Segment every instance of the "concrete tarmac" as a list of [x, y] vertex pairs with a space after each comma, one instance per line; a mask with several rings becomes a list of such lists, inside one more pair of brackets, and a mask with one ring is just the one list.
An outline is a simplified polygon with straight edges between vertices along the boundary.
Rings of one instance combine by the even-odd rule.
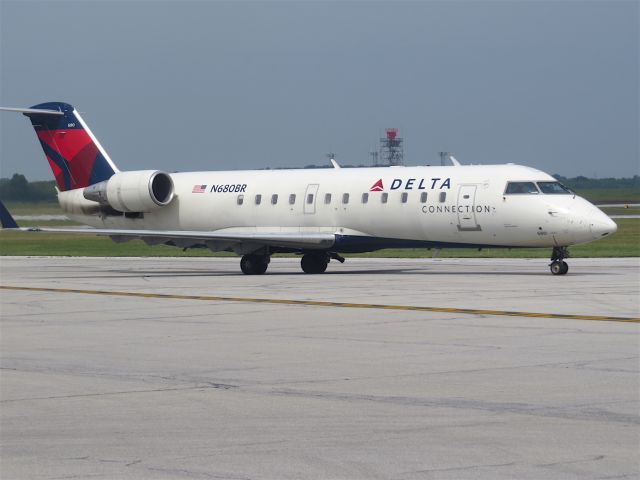
[[[21, 287], [29, 290], [0, 289], [0, 477], [10, 479], [114, 478], [259, 479], [419, 479], [514, 478], [531, 479], [640, 478], [640, 259], [570, 259], [570, 273], [562, 278], [550, 275], [546, 260], [443, 260], [350, 259], [343, 265], [331, 262], [327, 275], [303, 275], [296, 259], [274, 259], [265, 276], [242, 276], [237, 259], [155, 258], [34, 258], [0, 257], [0, 287]], [[554, 314], [576, 316], [572, 318], [553, 318]]]

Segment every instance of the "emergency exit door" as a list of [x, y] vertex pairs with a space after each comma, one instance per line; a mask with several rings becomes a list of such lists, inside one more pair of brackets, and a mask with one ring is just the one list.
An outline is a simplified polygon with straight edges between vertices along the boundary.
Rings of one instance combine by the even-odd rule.
[[305, 214], [315, 214], [316, 210], [316, 205], [317, 195], [319, 184], [308, 184], [305, 194], [303, 210]]

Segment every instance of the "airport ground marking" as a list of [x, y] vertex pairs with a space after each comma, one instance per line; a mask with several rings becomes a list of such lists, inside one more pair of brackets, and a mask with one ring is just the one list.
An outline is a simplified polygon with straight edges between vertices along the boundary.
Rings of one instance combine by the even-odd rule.
[[640, 317], [626, 317], [591, 315], [565, 314], [477, 309], [470, 309], [446, 307], [438, 307], [403, 305], [373, 304], [323, 301], [313, 300], [278, 299], [262, 298], [215, 296], [169, 294], [142, 292], [132, 292], [100, 290], [55, 288], [0, 285], [0, 289], [7, 290], [56, 293], [73, 293], [78, 294], [146, 298], [224, 302], [257, 303], [287, 305], [310, 306], [341, 308], [379, 309], [403, 311], [410, 311], [480, 315], [562, 319], [600, 321], [628, 323], [640, 323]]

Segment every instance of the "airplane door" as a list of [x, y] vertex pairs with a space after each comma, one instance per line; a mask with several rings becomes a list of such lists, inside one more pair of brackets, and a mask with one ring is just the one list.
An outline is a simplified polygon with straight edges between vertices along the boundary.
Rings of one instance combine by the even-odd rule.
[[319, 184], [309, 184], [306, 190], [304, 200], [304, 214], [315, 214], [316, 210], [316, 205], [317, 195]]
[[458, 229], [461, 231], [478, 231], [482, 229], [477, 222], [476, 215], [474, 210], [477, 185], [460, 185], [458, 193], [457, 207], [458, 213]]

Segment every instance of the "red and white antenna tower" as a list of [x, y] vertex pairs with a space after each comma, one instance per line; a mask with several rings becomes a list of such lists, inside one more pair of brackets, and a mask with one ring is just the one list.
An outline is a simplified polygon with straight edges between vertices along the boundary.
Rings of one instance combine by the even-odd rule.
[[397, 136], [399, 131], [395, 128], [386, 128], [386, 137], [380, 138], [380, 160], [382, 165], [392, 166], [404, 164], [403, 138]]

